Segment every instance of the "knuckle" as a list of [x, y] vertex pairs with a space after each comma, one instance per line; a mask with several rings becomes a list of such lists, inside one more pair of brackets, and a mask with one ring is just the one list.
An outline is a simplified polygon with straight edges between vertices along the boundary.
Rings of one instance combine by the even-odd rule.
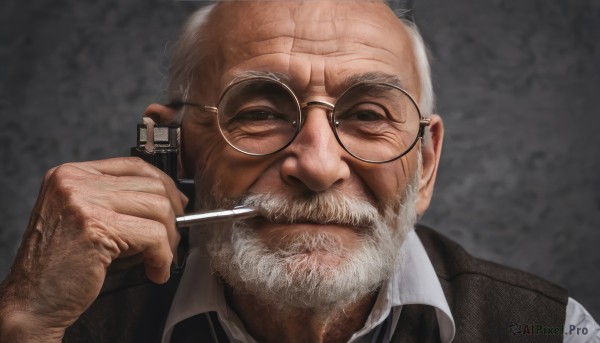
[[127, 157], [127, 161], [137, 168], [144, 170], [147, 175], [154, 178], [163, 180], [171, 180], [172, 183], [171, 178], [158, 168], [150, 163], [147, 162], [141, 158], [136, 156], [137, 157]]
[[168, 237], [167, 230], [165, 226], [161, 224], [161, 225], [157, 227], [158, 235], [159, 240], [160, 238], [161, 245], [168, 241]]
[[168, 237], [166, 228], [162, 223], [156, 222], [155, 221], [155, 225], [152, 225], [152, 226], [149, 230], [148, 234], [151, 238], [150, 243], [149, 245], [155, 247], [153, 248], [157, 248], [161, 246], [166, 242], [168, 241]]
[[58, 167], [54, 167], [50, 169], [45, 173], [43, 180], [45, 182], [49, 182], [47, 181], [51, 178]]
[[141, 158], [137, 156], [131, 156], [133, 157], [130, 157], [122, 158], [129, 163], [130, 163], [135, 166], [144, 166], [149, 164], [146, 162]]
[[159, 170], [159, 169], [155, 167], [141, 158], [136, 156], [137, 157], [127, 157], [126, 160], [129, 163], [134, 167], [144, 171], [151, 174], [153, 176], [157, 175]]
[[149, 181], [150, 182], [152, 183], [152, 187], [156, 190], [157, 193], [162, 195], [165, 196], [168, 194], [168, 190], [167, 187], [163, 181], [159, 179], [155, 178], [150, 178]]
[[52, 174], [54, 177], [61, 178], [69, 177], [77, 174], [81, 170], [72, 163], [66, 163], [54, 168], [53, 167], [53, 172]]
[[46, 181], [55, 195], [62, 199], [68, 200], [70, 202], [76, 202], [78, 198], [77, 194], [83, 192], [81, 173], [81, 170], [74, 166], [69, 164], [65, 164], [55, 168]]
[[160, 217], [165, 218], [170, 217], [170, 215], [173, 211], [170, 201], [166, 198], [164, 197], [160, 197], [157, 199], [157, 203], [156, 205], [159, 211]]
[[169, 188], [170, 187], [172, 189], [176, 189], [177, 187], [174, 180], [171, 177], [164, 173], [161, 173], [163, 177], [164, 180], [166, 180], [166, 185], [167, 183]]
[[174, 181], [168, 175], [158, 168], [139, 157], [126, 157], [127, 161], [137, 168], [144, 171], [144, 173], [150, 177], [154, 178], [161, 181], [165, 186], [165, 194], [167, 187], [176, 187]]

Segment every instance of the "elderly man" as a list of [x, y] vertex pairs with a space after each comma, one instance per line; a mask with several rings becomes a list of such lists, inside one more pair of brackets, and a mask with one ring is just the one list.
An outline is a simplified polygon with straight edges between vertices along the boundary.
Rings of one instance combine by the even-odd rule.
[[[592, 338], [598, 327], [581, 306], [567, 297], [566, 290], [533, 276], [472, 258], [454, 243], [425, 227], [414, 227], [417, 218], [425, 212], [431, 199], [442, 145], [443, 129], [440, 117], [433, 113], [433, 96], [426, 53], [418, 31], [410, 21], [399, 19], [380, 1], [224, 2], [193, 14], [174, 49], [170, 85], [170, 105], [150, 105], [144, 115], [160, 124], [181, 124], [180, 176], [196, 180], [196, 209], [230, 208], [239, 204], [257, 209], [259, 217], [190, 229], [189, 241], [180, 241], [174, 218], [182, 214], [188, 201], [167, 175], [139, 159], [127, 158], [61, 165], [47, 173], [15, 264], [2, 285], [0, 303], [0, 341], [7, 342], [225, 342], [479, 342], [521, 340], [545, 342]], [[122, 269], [140, 262], [152, 283], [131, 283], [132, 269]], [[171, 273], [172, 262], [180, 264], [186, 259], [185, 274]], [[563, 324], [575, 326], [582, 335], [563, 335]]]

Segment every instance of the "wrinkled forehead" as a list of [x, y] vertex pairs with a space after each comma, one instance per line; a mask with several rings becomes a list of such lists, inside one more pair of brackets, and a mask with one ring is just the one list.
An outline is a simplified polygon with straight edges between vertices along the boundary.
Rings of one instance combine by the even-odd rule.
[[409, 69], [402, 65], [403, 70], [414, 70], [412, 47], [406, 28], [387, 5], [380, 1], [228, 1], [220, 3], [211, 16], [209, 29], [214, 40], [212, 45], [218, 72], [225, 73], [231, 65], [260, 56], [285, 52], [290, 52], [307, 56], [338, 56], [355, 54], [355, 57], [392, 63], [412, 64]]

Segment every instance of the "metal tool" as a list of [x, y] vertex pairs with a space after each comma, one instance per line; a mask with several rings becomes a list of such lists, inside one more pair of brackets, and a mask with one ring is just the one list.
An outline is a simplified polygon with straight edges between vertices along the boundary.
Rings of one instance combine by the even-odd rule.
[[239, 220], [251, 218], [259, 215], [258, 211], [249, 207], [239, 206], [229, 210], [215, 210], [204, 212], [192, 213], [176, 217], [176, 226], [179, 228], [193, 225], [213, 223], [218, 222]]

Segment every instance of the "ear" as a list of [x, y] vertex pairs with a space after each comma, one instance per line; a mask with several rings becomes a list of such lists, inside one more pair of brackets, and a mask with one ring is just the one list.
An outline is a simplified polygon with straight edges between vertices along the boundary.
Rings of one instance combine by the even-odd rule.
[[[144, 112], [144, 117], [148, 117], [152, 119], [157, 125], [181, 125], [180, 119], [181, 121], [180, 115], [181, 109], [175, 107], [169, 106], [153, 103], [148, 106]], [[182, 152], [183, 148], [180, 140], [179, 144], [178, 155], [178, 178], [184, 178], [188, 177], [187, 172], [183, 169], [184, 164], [182, 162]]]
[[417, 211], [420, 218], [429, 207], [432, 196], [442, 149], [443, 137], [444, 130], [442, 121], [440, 115], [433, 115], [429, 117], [431, 121], [426, 133], [426, 137], [424, 140], [421, 151], [422, 151], [422, 165], [421, 176], [419, 186], [417, 205]]
[[163, 105], [154, 103], [148, 106], [144, 112], [144, 117], [148, 117], [154, 120], [157, 125], [176, 125], [178, 124], [180, 109], [178, 108]]

